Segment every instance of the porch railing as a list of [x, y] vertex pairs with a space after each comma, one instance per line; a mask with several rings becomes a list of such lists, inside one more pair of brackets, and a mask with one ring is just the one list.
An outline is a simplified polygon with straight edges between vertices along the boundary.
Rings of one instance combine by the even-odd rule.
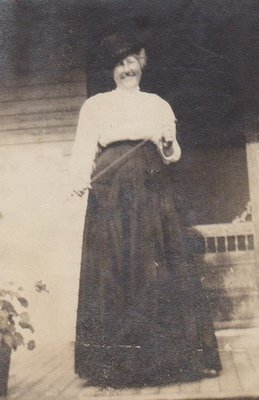
[[201, 272], [203, 288], [207, 291], [211, 303], [214, 320], [219, 327], [242, 326], [250, 325], [259, 317], [258, 312], [258, 302], [259, 294], [256, 282], [256, 271], [254, 241], [254, 231], [252, 221], [235, 221], [231, 223], [204, 225], [199, 225], [188, 228], [188, 241], [189, 247], [193, 255], [194, 262]]

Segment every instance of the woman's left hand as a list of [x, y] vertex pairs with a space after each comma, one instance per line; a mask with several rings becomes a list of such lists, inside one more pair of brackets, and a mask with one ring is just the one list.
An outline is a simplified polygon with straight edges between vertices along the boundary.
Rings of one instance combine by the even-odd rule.
[[162, 149], [161, 149], [165, 157], [169, 157], [173, 155], [174, 152], [173, 141], [171, 137], [170, 140], [166, 140], [163, 136], [161, 140]]
[[171, 142], [172, 143], [175, 139], [176, 141], [176, 136], [175, 127], [170, 126], [166, 125], [164, 125], [161, 134], [161, 139], [163, 143], [167, 143]]
[[173, 162], [175, 162], [179, 160], [181, 156], [181, 149], [176, 139], [172, 141], [166, 142], [164, 138], [154, 142], [156, 145], [160, 153], [164, 163], [167, 165]]

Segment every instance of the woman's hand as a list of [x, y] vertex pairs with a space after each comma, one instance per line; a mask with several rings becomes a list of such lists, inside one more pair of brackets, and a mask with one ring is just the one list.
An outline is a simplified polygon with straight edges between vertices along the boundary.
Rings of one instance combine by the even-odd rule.
[[162, 139], [154, 141], [160, 153], [164, 163], [167, 165], [173, 162], [177, 162], [180, 159], [181, 155], [181, 149], [176, 139], [167, 142], [166, 140], [162, 138]]
[[173, 155], [174, 151], [173, 141], [171, 137], [170, 140], [167, 140], [163, 137], [162, 136], [161, 143], [162, 147], [162, 151], [165, 156], [165, 157], [169, 157]]
[[89, 184], [91, 183], [87, 184], [87, 186], [81, 189], [73, 189], [70, 195], [72, 197], [77, 196], [81, 198], [84, 196], [87, 190], [91, 189], [91, 184]]
[[162, 133], [161, 131], [160, 137], [156, 144], [160, 153], [162, 157], [163, 161], [166, 165], [179, 160], [181, 155], [181, 150], [176, 138], [176, 135], [175, 126], [164, 125], [162, 128]]
[[161, 139], [163, 143], [172, 143], [175, 139], [176, 141], [176, 135], [175, 126], [172, 126], [164, 125], [162, 129], [161, 135]]
[[83, 197], [83, 196], [85, 193], [87, 189], [77, 190], [74, 189], [71, 194], [71, 197], [74, 197], [75, 195], [79, 197]]

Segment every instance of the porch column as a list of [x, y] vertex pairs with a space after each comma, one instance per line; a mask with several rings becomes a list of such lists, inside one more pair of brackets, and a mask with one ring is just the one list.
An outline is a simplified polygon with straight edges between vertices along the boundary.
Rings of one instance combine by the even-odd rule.
[[246, 148], [247, 160], [248, 172], [249, 186], [250, 196], [252, 208], [252, 218], [254, 229], [254, 241], [256, 261], [256, 274], [257, 286], [259, 289], [259, 129], [255, 129], [246, 134]]

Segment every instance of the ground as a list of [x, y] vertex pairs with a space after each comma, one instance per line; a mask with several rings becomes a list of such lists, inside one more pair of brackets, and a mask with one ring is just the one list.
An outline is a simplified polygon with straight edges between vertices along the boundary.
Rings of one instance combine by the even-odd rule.
[[103, 389], [96, 387], [87, 386], [87, 382], [79, 379], [73, 372], [73, 343], [63, 342], [41, 344], [31, 353], [22, 348], [12, 355], [8, 395], [7, 400], [17, 399], [22, 400], [74, 400], [109, 399], [128, 400], [132, 399], [159, 400], [220, 399], [225, 398], [230, 399], [259, 398], [259, 327], [250, 329], [217, 331], [217, 335], [223, 367], [222, 371], [218, 377], [204, 379], [198, 382], [170, 385], [158, 387], [148, 387], [140, 389], [115, 390], [111, 388]]

